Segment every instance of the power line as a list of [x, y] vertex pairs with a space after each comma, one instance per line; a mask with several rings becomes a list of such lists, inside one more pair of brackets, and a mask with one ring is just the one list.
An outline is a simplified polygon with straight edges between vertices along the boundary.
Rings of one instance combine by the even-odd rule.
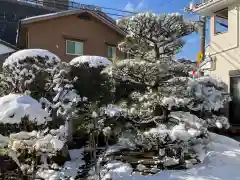
[[[120, 9], [107, 7], [103, 6], [91, 5], [79, 3], [74, 1], [70, 1], [69, 4], [65, 4], [66, 1], [60, 0], [56, 1], [58, 2], [54, 1], [56, 2], [50, 1], [45, 1], [44, 5], [54, 5], [64, 8], [70, 8], [77, 9], [81, 9], [81, 6], [92, 6], [97, 8], [95, 9], [104, 9], [111, 10], [119, 12], [134, 14], [138, 14], [140, 12], [135, 12], [131, 11], [123, 10]], [[26, 1], [22, 1], [27, 3], [30, 2], [28, 3], [33, 3], [39, 6], [42, 6], [42, 2], [44, 1], [41, 0], [24, 0]], [[83, 7], [82, 9], [84, 9]]]

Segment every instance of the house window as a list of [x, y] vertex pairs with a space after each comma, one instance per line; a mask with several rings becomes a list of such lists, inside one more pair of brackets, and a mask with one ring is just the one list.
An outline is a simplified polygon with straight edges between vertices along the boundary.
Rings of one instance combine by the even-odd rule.
[[221, 34], [227, 32], [228, 32], [228, 8], [224, 8], [226, 9], [223, 9], [219, 11], [215, 12], [215, 20], [214, 24], [215, 28], [215, 34]]
[[114, 46], [108, 46], [108, 58], [111, 59], [116, 57], [116, 47]]
[[66, 40], [66, 54], [73, 55], [83, 55], [83, 42], [79, 41]]

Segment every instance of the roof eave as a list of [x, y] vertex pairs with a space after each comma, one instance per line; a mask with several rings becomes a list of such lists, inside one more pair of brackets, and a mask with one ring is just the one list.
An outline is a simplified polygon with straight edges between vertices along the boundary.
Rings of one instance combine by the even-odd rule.
[[87, 12], [94, 16], [95, 17], [100, 20], [105, 24], [107, 25], [120, 34], [120, 35], [125, 36], [128, 34], [119, 27], [117, 25], [110, 22], [102, 17], [96, 13], [87, 10], [81, 9], [82, 10], [77, 9], [79, 10], [70, 10], [62, 12], [50, 13], [48, 17], [46, 13], [46, 15], [36, 16], [36, 18], [28, 18], [20, 20], [20, 23], [23, 25], [31, 24], [32, 23], [47, 20], [56, 18], [61, 17], [72, 15], [77, 14], [75, 13], [80, 13]]

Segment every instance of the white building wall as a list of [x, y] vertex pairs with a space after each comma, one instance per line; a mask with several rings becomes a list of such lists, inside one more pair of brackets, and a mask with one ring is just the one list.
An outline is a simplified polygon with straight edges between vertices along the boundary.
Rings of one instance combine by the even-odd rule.
[[239, 8], [240, 10], [240, 5], [231, 5], [233, 6], [227, 8], [229, 8], [228, 17], [228, 32], [221, 34], [215, 34], [215, 19], [214, 15], [211, 16], [210, 25], [210, 44], [206, 51], [215, 61], [215, 65], [212, 71], [207, 71], [207, 73], [213, 76], [220, 78], [225, 82], [229, 89], [230, 82], [229, 71], [231, 70], [235, 70], [240, 69], [240, 48], [239, 44], [240, 40], [240, 15]]

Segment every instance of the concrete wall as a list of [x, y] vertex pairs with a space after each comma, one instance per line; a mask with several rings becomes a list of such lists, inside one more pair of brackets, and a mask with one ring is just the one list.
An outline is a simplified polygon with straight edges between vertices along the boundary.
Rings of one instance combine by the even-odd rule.
[[27, 3], [21, 2], [14, 0], [0, 0], [0, 39], [1, 39], [13, 45], [17, 44], [16, 43], [16, 40], [18, 25], [19, 20], [24, 18], [33, 16], [37, 15], [46, 14], [54, 11], [50, 10], [49, 10], [40, 6], [34, 5]]
[[215, 61], [215, 67], [212, 71], [208, 71], [205, 73], [221, 78], [228, 86], [228, 91], [229, 89], [230, 79], [229, 75], [229, 71], [231, 70], [235, 70], [240, 69], [240, 48], [239, 44], [240, 38], [240, 26], [239, 28], [240, 22], [239, 5], [235, 5], [237, 6], [233, 6], [229, 7], [228, 18], [228, 32], [221, 34], [215, 34], [215, 16], [213, 15], [211, 16], [210, 25], [210, 44], [206, 51], [211, 54], [210, 55]]
[[68, 9], [69, 1], [70, 0], [43, 0], [43, 5], [48, 7], [55, 8], [63, 10], [67, 10]]

